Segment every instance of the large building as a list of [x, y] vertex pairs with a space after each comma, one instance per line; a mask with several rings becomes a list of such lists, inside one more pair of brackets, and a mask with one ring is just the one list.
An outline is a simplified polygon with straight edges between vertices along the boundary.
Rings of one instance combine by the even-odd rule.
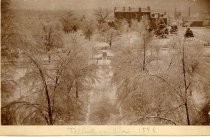
[[150, 9], [150, 7], [146, 8], [147, 9], [137, 8], [130, 8], [132, 7], [125, 8], [127, 7], [120, 8], [116, 8], [115, 6], [114, 12], [115, 18], [118, 19], [125, 19], [129, 21], [129, 20], [134, 19], [138, 20], [139, 21], [141, 20], [143, 16], [147, 16], [149, 17], [151, 12]]
[[135, 8], [127, 7], [119, 8], [115, 7], [114, 9], [114, 13], [115, 19], [121, 19], [121, 20], [123, 19], [129, 21], [127, 22], [131, 22], [131, 20], [136, 20], [140, 21], [143, 17], [146, 17], [153, 22], [158, 20], [159, 19], [163, 19], [166, 25], [167, 23], [167, 16], [165, 11], [165, 13], [153, 12], [151, 10], [149, 6], [146, 8]]

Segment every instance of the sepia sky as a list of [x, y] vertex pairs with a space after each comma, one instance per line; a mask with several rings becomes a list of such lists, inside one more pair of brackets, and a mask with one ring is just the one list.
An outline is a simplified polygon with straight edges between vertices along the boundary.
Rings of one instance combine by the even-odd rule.
[[210, 8], [209, 3], [210, 5], [210, 0], [12, 0], [13, 2], [13, 7], [17, 9], [28, 9], [47, 10], [51, 10], [70, 9], [74, 10], [81, 9], [95, 9], [99, 7], [112, 8], [115, 6], [122, 7], [124, 6], [129, 7], [127, 6], [136, 7], [144, 7], [151, 6], [151, 8], [156, 10], [157, 9], [174, 10], [176, 6], [177, 10], [184, 11], [189, 7], [189, 3], [192, 8], [192, 11], [206, 11]]

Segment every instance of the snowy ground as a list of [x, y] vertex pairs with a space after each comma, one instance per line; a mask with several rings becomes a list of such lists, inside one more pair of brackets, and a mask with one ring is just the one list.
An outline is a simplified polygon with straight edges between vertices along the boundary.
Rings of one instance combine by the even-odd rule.
[[[103, 58], [103, 52], [107, 52], [108, 57], [109, 56], [114, 56], [114, 55], [111, 50], [100, 50], [97, 55], [94, 56], [94, 58], [101, 58], [98, 62], [99, 67], [97, 71], [97, 76], [99, 77], [99, 81], [95, 83], [92, 87], [93, 87], [89, 95], [88, 111], [87, 112], [85, 124], [99, 124], [91, 120], [93, 116], [92, 115], [95, 111], [94, 107], [95, 108], [96, 108], [101, 104], [105, 103], [105, 106], [110, 107], [111, 107], [111, 104], [114, 104], [116, 99], [116, 90], [111, 81], [113, 73], [112, 71], [111, 60], [109, 59]], [[168, 46], [171, 40], [175, 36], [171, 35], [166, 39], [160, 39], [156, 38], [156, 39], [152, 41], [158, 46], [160, 46], [159, 53], [160, 58], [167, 58], [167, 57], [169, 53], [169, 48]], [[210, 42], [210, 29], [198, 28], [192, 28], [193, 31], [195, 35], [195, 39], [199, 41], [206, 42], [208, 39]], [[127, 45], [132, 44], [139, 41], [138, 38], [139, 37], [137, 33], [133, 32], [126, 35], [124, 35], [122, 39], [127, 40], [127, 44], [124, 45]], [[17, 81], [24, 75], [26, 70], [22, 68], [18, 69], [17, 69], [16, 73], [14, 76]], [[203, 47], [205, 48], [205, 52], [204, 54], [206, 58], [209, 62], [210, 64], [210, 47]], [[107, 47], [107, 44], [98, 42], [95, 46], [100, 48], [103, 47]], [[179, 37], [183, 37], [185, 29], [183, 27], [178, 34]], [[17, 89], [18, 91], [16, 96], [19, 97], [21, 93], [20, 92], [27, 89], [21, 88], [23, 89]], [[198, 95], [196, 95], [199, 101], [203, 97], [199, 95]], [[116, 124], [111, 122], [110, 122], [108, 118], [106, 125], [107, 124]], [[111, 114], [108, 112], [107, 116], [103, 116], [109, 118]], [[161, 62], [159, 62], [159, 65], [161, 65]]]

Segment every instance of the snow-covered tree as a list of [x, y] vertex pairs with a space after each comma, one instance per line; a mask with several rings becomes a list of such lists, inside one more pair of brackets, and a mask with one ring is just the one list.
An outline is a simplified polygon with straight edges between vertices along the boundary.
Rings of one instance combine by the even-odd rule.
[[111, 14], [111, 11], [108, 9], [104, 9], [100, 8], [96, 10], [95, 9], [94, 14], [95, 16], [97, 21], [98, 21], [99, 24], [107, 22], [107, 21]]

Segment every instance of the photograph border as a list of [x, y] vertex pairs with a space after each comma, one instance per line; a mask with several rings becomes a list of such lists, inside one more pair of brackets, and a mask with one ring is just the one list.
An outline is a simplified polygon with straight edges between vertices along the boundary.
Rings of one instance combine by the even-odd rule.
[[208, 126], [130, 126], [112, 125], [108, 126], [102, 125], [94, 126], [91, 125], [87, 126], [0, 126], [0, 135], [7, 135], [12, 136], [16, 135], [20, 136], [25, 135], [39, 135], [37, 136], [44, 135], [58, 135], [62, 136], [67, 135], [88, 135], [86, 136], [95, 135], [102, 135], [104, 136], [113, 135], [117, 136], [122, 135], [153, 135], [151, 136], [158, 135], [188, 135], [186, 136], [193, 135], [200, 135], [205, 136], [210, 135], [210, 127]]
[[[0, 125], [0, 136], [4, 136], [5, 135], [10, 136], [37, 135], [35, 136], [46, 135], [52, 135], [56, 136], [58, 135], [62, 136], [69, 135], [77, 135], [75, 136], [81, 135], [85, 135], [89, 136], [94, 135], [102, 135], [104, 136], [113, 135], [117, 136], [122, 135], [152, 135], [150, 136], [159, 135], [176, 135], [174, 136], [183, 135], [187, 136], [192, 135], [194, 136], [199, 135], [206, 136], [210, 135], [210, 127], [209, 125], [205, 126], [166, 126], [152, 125], [142, 125], [144, 126], [138, 125], [86, 125], [69, 125], [51, 126], [45, 125], [47, 126], [19, 126], [7, 125], [9, 126]], [[1, 62], [0, 64], [0, 72], [1, 70]], [[0, 102], [0, 107], [1, 105], [1, 100]], [[0, 38], [0, 43], [1, 43], [1, 39]], [[1, 53], [1, 49], [0, 47], [0, 51]], [[1, 93], [0, 91], [0, 95], [1, 97]], [[1, 122], [1, 118], [0, 116], [0, 120]], [[1, 23], [1, 18], [0, 21]], [[1, 33], [1, 28], [0, 31]], [[1, 59], [1, 54], [0, 57]], [[1, 114], [1, 109], [0, 112]]]

